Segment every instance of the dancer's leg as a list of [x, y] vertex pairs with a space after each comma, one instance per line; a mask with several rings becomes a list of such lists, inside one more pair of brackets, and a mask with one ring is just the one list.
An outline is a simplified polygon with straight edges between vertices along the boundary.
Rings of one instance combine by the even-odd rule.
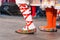
[[19, 33], [32, 33], [36, 32], [36, 29], [33, 23], [31, 13], [30, 8], [26, 5], [28, 4], [20, 4], [19, 7], [22, 14], [26, 22], [26, 26], [24, 27], [22, 28], [24, 29], [20, 29], [15, 32]]

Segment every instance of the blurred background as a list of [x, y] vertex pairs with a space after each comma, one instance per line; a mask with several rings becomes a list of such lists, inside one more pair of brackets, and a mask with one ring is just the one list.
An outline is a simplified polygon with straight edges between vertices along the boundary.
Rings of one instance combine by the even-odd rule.
[[16, 4], [15, 0], [0, 0], [0, 14], [3, 15], [8, 15], [13, 16], [11, 15], [16, 16], [17, 16], [21, 15], [18, 7]]
[[[8, 15], [13, 16], [11, 15], [16, 16], [22, 16], [18, 6], [16, 5], [16, 1], [14, 0], [0, 0], [0, 15]], [[36, 6], [36, 12], [37, 14], [36, 15], [42, 16], [46, 15], [44, 14], [45, 12], [45, 10], [43, 10], [39, 7], [41, 6]], [[41, 2], [43, 1], [41, 0], [40, 0]]]
[[[0, 15], [4, 15], [15, 16], [22, 16], [18, 6], [16, 5], [16, 1], [14, 0], [0, 0]], [[46, 15], [45, 16], [45, 12], [44, 8], [43, 8], [40, 6], [36, 6], [36, 11], [35, 16], [40, 17], [45, 17]], [[57, 16], [59, 16], [60, 16], [59, 12], [60, 14], [59, 10]], [[60, 0], [56, 0], [58, 1], [59, 4], [60, 2]], [[40, 4], [42, 1], [44, 0], [40, 0]], [[58, 18], [59, 17], [57, 17], [57, 18]]]

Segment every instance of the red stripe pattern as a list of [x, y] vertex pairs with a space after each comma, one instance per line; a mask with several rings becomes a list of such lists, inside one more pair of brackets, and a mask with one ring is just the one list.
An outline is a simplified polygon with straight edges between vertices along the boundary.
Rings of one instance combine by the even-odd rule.
[[[20, 4], [19, 7], [22, 14], [26, 22], [26, 26], [24, 28], [30, 29], [29, 28], [29, 27], [32, 23], [32, 19], [30, 16], [31, 16], [30, 12], [29, 8], [30, 9], [27, 5], [28, 4]], [[31, 19], [29, 19], [30, 17]]]

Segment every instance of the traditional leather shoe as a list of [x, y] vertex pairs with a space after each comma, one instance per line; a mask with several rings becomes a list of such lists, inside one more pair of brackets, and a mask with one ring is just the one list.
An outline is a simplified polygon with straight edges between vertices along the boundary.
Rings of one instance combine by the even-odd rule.
[[36, 27], [35, 29], [27, 30], [20, 29], [14, 32], [21, 34], [34, 34], [36, 31]]
[[39, 27], [40, 32], [41, 31], [48, 32], [57, 32], [57, 29], [55, 28], [47, 28], [47, 26], [41, 26], [43, 27]]

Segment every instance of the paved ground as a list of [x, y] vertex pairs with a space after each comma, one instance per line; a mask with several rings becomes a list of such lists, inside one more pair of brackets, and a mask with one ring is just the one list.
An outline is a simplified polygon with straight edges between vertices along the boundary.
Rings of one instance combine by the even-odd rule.
[[[19, 34], [15, 33], [15, 29], [16, 30], [23, 27], [25, 24], [25, 22], [23, 18], [22, 17], [18, 17], [14, 16], [16, 17], [12, 16], [0, 16], [0, 40], [60, 40], [60, 30], [58, 28], [58, 32], [42, 32], [38, 30], [37, 31], [35, 34]], [[34, 23], [37, 28], [37, 30], [39, 26], [46, 25], [46, 19], [44, 18], [40, 18], [38, 19], [34, 19]]]

